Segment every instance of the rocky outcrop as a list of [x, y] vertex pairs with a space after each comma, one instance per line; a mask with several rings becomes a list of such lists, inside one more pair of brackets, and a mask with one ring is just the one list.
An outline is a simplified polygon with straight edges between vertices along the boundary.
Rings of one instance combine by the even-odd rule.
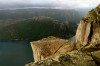
[[96, 66], [96, 65], [91, 56], [88, 56], [87, 54], [80, 51], [75, 51], [77, 50], [70, 52], [69, 52], [65, 54], [61, 54], [56, 56], [56, 61], [55, 58], [47, 58], [43, 60], [36, 63], [30, 63], [25, 66]]
[[[72, 51], [74, 48], [74, 43], [73, 42], [69, 42], [68, 40], [61, 39], [50, 36], [50, 37], [42, 39], [43, 40], [35, 41], [31, 42], [31, 46], [33, 50], [34, 61], [36, 62], [44, 59], [45, 58], [49, 56], [57, 53], [57, 54], [64, 53], [68, 51]], [[69, 43], [70, 43], [70, 44], [69, 45]], [[67, 48], [67, 49], [66, 50], [66, 48]]]
[[28, 66], [100, 66], [100, 5], [98, 6], [94, 9], [92, 10], [81, 20], [76, 33], [76, 42], [70, 41], [63, 39], [61, 39], [53, 37], [44, 38], [44, 39], [37, 41], [31, 42], [31, 45], [33, 50], [34, 58], [35, 62], [33, 62], [25, 65]]
[[96, 45], [99, 44], [100, 44], [100, 5], [98, 6], [94, 9], [89, 12], [86, 16], [87, 17], [85, 17], [81, 20], [76, 33], [76, 41], [79, 45], [80, 44], [77, 48], [79, 49], [80, 48], [91, 48], [89, 47], [94, 48], [96, 48]]
[[91, 52], [91, 54], [93, 58], [96, 62], [98, 66], [100, 65], [100, 50], [98, 51]]

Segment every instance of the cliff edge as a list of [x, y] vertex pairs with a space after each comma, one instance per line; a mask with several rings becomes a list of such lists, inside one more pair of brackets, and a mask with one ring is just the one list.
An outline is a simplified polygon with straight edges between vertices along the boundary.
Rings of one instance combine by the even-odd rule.
[[77, 29], [76, 36], [76, 43], [80, 44], [80, 47], [77, 48], [82, 48], [80, 49], [85, 48], [96, 48], [100, 49], [99, 47], [100, 45], [100, 5], [99, 5], [94, 9], [93, 9], [90, 11], [88, 13], [80, 22], [80, 23]]
[[76, 42], [70, 41], [69, 40], [61, 39], [54, 37], [50, 37], [46, 38], [36, 41], [31, 42], [31, 46], [33, 51], [34, 62], [32, 62], [28, 64], [24, 65], [27, 66], [100, 66], [100, 6], [99, 4], [96, 8], [88, 12], [88, 14], [81, 20], [76, 32]]

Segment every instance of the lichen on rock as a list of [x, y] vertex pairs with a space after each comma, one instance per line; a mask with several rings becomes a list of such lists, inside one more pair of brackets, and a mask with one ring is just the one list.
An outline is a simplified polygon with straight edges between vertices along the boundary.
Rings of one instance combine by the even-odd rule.
[[69, 52], [65, 54], [58, 55], [57, 59], [59, 60], [57, 61], [53, 59], [55, 58], [48, 58], [43, 60], [36, 63], [32, 63], [25, 65], [28, 66], [96, 66], [96, 65], [91, 56], [88, 56], [87, 54], [80, 51], [74, 50], [76, 51]]

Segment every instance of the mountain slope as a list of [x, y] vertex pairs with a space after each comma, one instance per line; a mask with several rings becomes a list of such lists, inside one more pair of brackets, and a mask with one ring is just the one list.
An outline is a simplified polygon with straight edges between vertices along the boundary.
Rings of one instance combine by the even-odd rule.
[[1, 30], [0, 31], [0, 39], [7, 39], [11, 40], [16, 39], [31, 40], [37, 40], [48, 36], [52, 36], [50, 35], [62, 38], [68, 38], [74, 35], [75, 33], [75, 32], [77, 25], [73, 23], [65, 22], [61, 22], [57, 20], [53, 20], [55, 19], [49, 17], [45, 17], [41, 16], [42, 17], [35, 17], [21, 21], [19, 21], [13, 24], [9, 25], [5, 27]]
[[77, 23], [79, 23], [79, 19], [80, 20], [82, 16], [79, 12], [75, 10], [71, 10], [57, 9], [43, 9], [35, 8], [31, 8], [29, 9], [22, 9], [8, 10], [0, 10], [0, 20], [3, 19], [3, 20], [8, 19], [25, 19], [30, 18], [34, 16], [44, 16], [53, 18], [57, 20], [63, 21], [67, 21]]

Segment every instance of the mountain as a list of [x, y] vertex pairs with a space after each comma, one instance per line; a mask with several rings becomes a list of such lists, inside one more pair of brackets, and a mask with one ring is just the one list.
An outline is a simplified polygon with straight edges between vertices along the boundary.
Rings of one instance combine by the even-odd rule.
[[37, 40], [48, 36], [52, 36], [50, 35], [55, 36], [61, 38], [68, 38], [74, 35], [75, 35], [75, 33], [77, 26], [75, 23], [67, 22], [62, 22], [58, 20], [56, 20], [52, 18], [48, 17], [41, 16], [39, 17], [34, 17], [24, 20], [15, 22], [15, 23], [7, 25], [8, 26], [3, 27], [0, 31], [0, 39], [15, 40], [15, 39], [24, 40]]
[[49, 9], [43, 8], [25, 8], [21, 9], [10, 9], [0, 10], [0, 20], [14, 19], [16, 20], [17, 19], [25, 19], [30, 18], [34, 16], [38, 16], [36, 17], [41, 16], [50, 17], [56, 19], [56, 20], [65, 21], [77, 23], [79, 23], [79, 21], [82, 17], [82, 16], [78, 11], [70, 9], [66, 10], [68, 9], [53, 9], [47, 8]]

